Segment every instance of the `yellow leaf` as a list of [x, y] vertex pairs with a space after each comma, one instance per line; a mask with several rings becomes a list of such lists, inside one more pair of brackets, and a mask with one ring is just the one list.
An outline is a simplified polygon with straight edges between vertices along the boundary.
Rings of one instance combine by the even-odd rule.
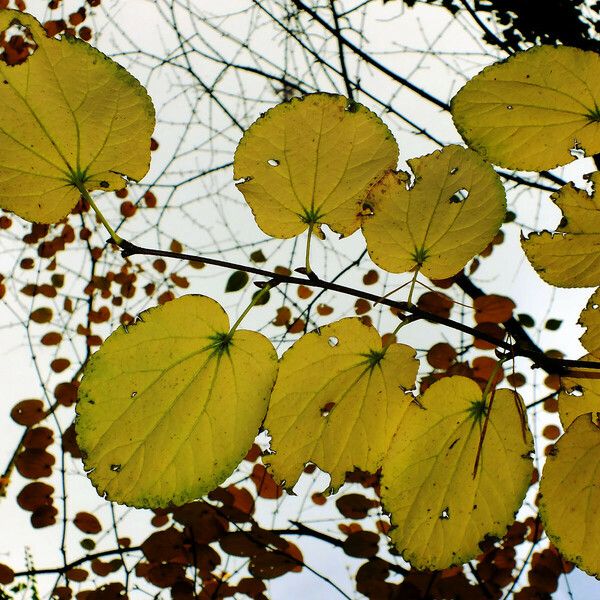
[[[592, 412], [600, 412], [600, 373], [593, 369], [572, 369], [569, 376], [561, 377], [561, 389], [558, 399], [558, 407], [560, 420], [565, 431], [578, 416]], [[578, 359], [585, 361], [598, 361], [597, 357], [588, 354]]]
[[389, 172], [371, 190], [365, 202], [371, 206], [374, 214], [364, 217], [362, 226], [370, 256], [374, 262], [387, 271], [404, 272], [417, 268], [426, 276], [439, 279], [454, 275], [476, 254], [486, 247], [498, 230], [504, 218], [506, 207], [504, 189], [494, 170], [473, 151], [457, 146], [449, 146], [431, 154], [407, 161], [415, 177], [414, 185], [409, 187], [409, 174]]
[[0, 13], [0, 32], [16, 21], [28, 28], [38, 48], [22, 65], [10, 66], [0, 63], [0, 206], [30, 221], [52, 223], [66, 217], [81, 196], [74, 183], [79, 182], [88, 190], [100, 189], [107, 190], [123, 188], [126, 182], [125, 177], [140, 180], [148, 170], [150, 153], [150, 139], [154, 126], [154, 111], [151, 100], [139, 82], [119, 65], [81, 40], [65, 35], [59, 40], [47, 37], [43, 28], [31, 15], [3, 9]]
[[418, 367], [414, 349], [402, 344], [391, 344], [383, 354], [381, 339], [375, 328], [364, 325], [358, 318], [345, 318], [302, 337], [282, 356], [279, 376], [272, 395], [265, 426], [272, 438], [271, 446], [276, 453], [267, 457], [275, 476], [292, 488], [307, 462], [312, 462], [331, 474], [331, 488], [338, 488], [343, 482], [346, 473], [356, 467], [373, 472], [379, 467], [392, 438], [413, 398], [404, 391], [413, 387]]
[[598, 465], [600, 461], [600, 430], [589, 413], [578, 417], [570, 426], [556, 444], [555, 451], [548, 456], [540, 483], [540, 513], [548, 537], [566, 559], [572, 562], [591, 575], [598, 576], [600, 572], [600, 555], [597, 550], [600, 545], [600, 520], [596, 517], [600, 503], [600, 483], [598, 479]]
[[[587, 304], [581, 313], [578, 324], [586, 328], [586, 330], [580, 338], [580, 342], [589, 353], [595, 356], [600, 358], [600, 290], [596, 290], [589, 299]], [[600, 236], [600, 227], [599, 229], [599, 238]]]
[[538, 171], [566, 164], [574, 160], [571, 149], [584, 150], [588, 156], [600, 152], [600, 57], [597, 53], [569, 47], [539, 46], [512, 56], [506, 61], [489, 66], [467, 83], [452, 100], [451, 109], [456, 127], [469, 146], [491, 162], [507, 168]]
[[398, 147], [389, 129], [377, 116], [365, 107], [342, 96], [318, 93], [277, 105], [262, 116], [246, 131], [236, 150], [234, 160], [234, 178], [244, 180], [237, 185], [253, 212], [259, 227], [268, 235], [279, 238], [290, 238], [301, 233], [312, 223], [316, 226], [326, 224], [340, 234], [349, 235], [359, 228], [360, 204], [369, 188], [387, 170], [396, 167], [398, 156]]
[[[595, 369], [571, 369], [569, 376], [561, 377], [561, 390], [559, 396], [559, 415], [565, 431], [579, 415], [600, 411], [600, 375]], [[586, 328], [586, 330], [579, 340], [589, 353], [580, 359], [584, 361], [600, 361], [600, 290], [596, 290], [589, 299], [587, 305], [581, 313], [578, 324]]]
[[100, 494], [105, 494], [109, 500], [140, 507], [154, 507], [185, 503], [208, 492], [229, 476], [251, 446], [265, 415], [271, 390], [277, 374], [277, 356], [270, 342], [261, 334], [250, 331], [236, 331], [228, 343], [229, 322], [226, 314], [216, 301], [202, 296], [185, 296], [143, 313], [135, 325], [115, 331], [86, 365], [79, 393], [77, 429], [78, 441], [90, 479]]
[[[548, 283], [560, 287], [592, 287], [600, 284], [600, 254], [597, 249], [600, 244], [600, 200], [595, 193], [591, 196], [584, 190], [577, 189], [570, 182], [550, 197], [563, 213], [563, 219], [554, 234], [547, 231], [530, 235], [527, 239], [522, 239], [522, 246], [530, 262], [542, 279]], [[596, 172], [589, 176], [594, 186], [600, 185], [600, 173]]]
[[475, 382], [462, 376], [455, 376], [435, 382], [423, 395], [421, 401], [425, 408], [410, 407], [383, 463], [382, 499], [395, 527], [389, 532], [392, 540], [405, 559], [418, 569], [442, 569], [454, 564], [462, 564], [480, 553], [479, 543], [487, 535], [501, 537], [512, 522], [528, 488], [532, 471], [532, 463], [528, 453], [533, 452], [532, 437], [527, 429], [524, 435], [517, 405], [522, 399], [510, 389], [496, 391], [475, 479], [473, 473], [484, 415], [481, 390]]

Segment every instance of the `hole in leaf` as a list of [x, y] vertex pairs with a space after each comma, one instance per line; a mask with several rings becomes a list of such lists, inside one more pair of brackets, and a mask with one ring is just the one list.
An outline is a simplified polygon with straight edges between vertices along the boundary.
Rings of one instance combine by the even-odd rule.
[[467, 199], [469, 194], [468, 190], [462, 188], [455, 192], [450, 199], [450, 203], [459, 203], [463, 202]]
[[443, 520], [447, 520], [450, 518], [449, 511], [449, 507], [447, 507], [442, 510], [442, 511], [439, 518]]
[[137, 395], [137, 391], [132, 391], [131, 395], [129, 396], [132, 398], [136, 397]]
[[599, 305], [595, 303], [593, 304], [592, 305], [592, 309], [596, 310], [597, 309], [598, 309], [600, 305]]
[[585, 156], [585, 152], [578, 140], [575, 139], [574, 142], [573, 146], [569, 151], [569, 152], [575, 159], [584, 158]]
[[457, 168], [459, 167], [454, 167], [450, 169], [449, 174], [453, 175], [457, 173], [459, 169]]
[[336, 347], [339, 343], [339, 339], [336, 337], [332, 336], [328, 338], [328, 342], [331, 347]]
[[360, 105], [356, 102], [348, 98], [348, 102], [345, 108], [346, 113], [347, 112], [354, 113], [358, 112]]
[[581, 386], [574, 386], [572, 389], [568, 390], [568, 394], [572, 396], [579, 397], [583, 396], [583, 390]]
[[235, 179], [234, 182], [235, 185], [239, 185], [247, 182], [253, 179], [249, 176], [246, 177], [244, 177], [237, 179]]
[[110, 466], [110, 470], [114, 472], [119, 472], [121, 469], [121, 465], [119, 464], [111, 464]]
[[276, 159], [270, 159], [266, 162], [271, 166], [274, 167], [279, 166], [280, 162]]
[[15, 20], [9, 27], [0, 33], [0, 59], [9, 66], [15, 66], [23, 63], [34, 53], [37, 48], [37, 44], [35, 43], [28, 27], [24, 26]]
[[513, 106], [512, 105], [508, 105], [506, 106], [507, 110], [512, 110], [513, 108]]
[[320, 410], [321, 414], [323, 417], [327, 417], [331, 412], [335, 406], [335, 402], [327, 402]]
[[366, 202], [362, 204], [361, 210], [358, 215], [359, 216], [363, 217], [372, 216], [375, 214], [373, 206], [370, 203]]

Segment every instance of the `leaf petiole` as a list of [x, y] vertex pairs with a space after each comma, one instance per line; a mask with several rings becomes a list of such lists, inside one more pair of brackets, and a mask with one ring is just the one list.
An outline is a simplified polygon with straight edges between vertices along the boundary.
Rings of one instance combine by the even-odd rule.
[[271, 283], [266, 283], [260, 290], [252, 299], [248, 306], [244, 310], [233, 325], [227, 335], [230, 340], [231, 338], [245, 317], [252, 308], [259, 302], [261, 298], [265, 296], [273, 286]]
[[80, 192], [83, 198], [88, 202], [100, 221], [106, 229], [114, 243], [119, 246], [122, 244], [123, 240], [114, 230], [110, 225], [92, 198], [88, 191], [80, 181], [74, 181], [74, 183]]
[[[498, 373], [503, 366], [503, 363], [511, 359], [508, 357], [497, 362], [487, 382], [482, 395], [483, 409], [485, 417], [481, 431], [472, 475], [473, 479], [475, 479], [477, 474], [485, 437], [493, 403], [495, 395], [496, 387], [495, 381]], [[489, 405], [487, 402], [488, 395], [490, 395]]]
[[306, 275], [310, 277], [312, 270], [310, 264], [310, 256], [311, 240], [313, 232], [314, 223], [310, 223], [307, 233], [307, 237], [305, 257], [305, 265]]

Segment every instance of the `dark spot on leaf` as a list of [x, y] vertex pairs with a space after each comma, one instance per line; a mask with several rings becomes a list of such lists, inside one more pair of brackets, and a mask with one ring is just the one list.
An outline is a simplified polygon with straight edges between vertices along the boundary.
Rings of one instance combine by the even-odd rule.
[[448, 449], [449, 449], [449, 450], [453, 448], [459, 440], [461, 438], [458, 438], [454, 440], [451, 444]]
[[372, 205], [366, 202], [362, 204], [362, 206], [361, 210], [358, 215], [359, 216], [364, 217], [373, 216], [374, 214], [374, 209]]
[[333, 409], [335, 406], [335, 402], [327, 402], [320, 410], [321, 414], [323, 417], [327, 417]]
[[99, 185], [103, 188], [107, 188], [109, 187], [109, 183], [106, 181], [100, 181]]

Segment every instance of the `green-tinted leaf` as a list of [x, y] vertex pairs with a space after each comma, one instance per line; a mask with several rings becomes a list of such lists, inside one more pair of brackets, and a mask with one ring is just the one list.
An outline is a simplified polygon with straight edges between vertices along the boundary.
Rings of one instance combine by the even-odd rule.
[[457, 128], [467, 143], [491, 162], [508, 168], [537, 171], [556, 167], [572, 161], [571, 149], [583, 150], [590, 156], [600, 151], [600, 57], [597, 53], [568, 47], [538, 46], [486, 68], [464, 86], [452, 100], [451, 110]]
[[10, 66], [0, 63], [0, 126], [0, 206], [28, 220], [47, 223], [55, 222], [66, 216], [78, 201], [80, 194], [72, 182], [79, 181], [88, 189], [114, 190], [125, 187], [125, 176], [135, 180], [141, 179], [148, 170], [150, 155], [150, 139], [154, 126], [154, 111], [151, 100], [139, 82], [119, 65], [86, 43], [68, 34], [60, 40], [46, 37], [45, 31], [32, 16], [15, 11], [3, 10], [0, 14], [0, 32], [16, 20], [28, 28], [38, 48], [22, 65]]
[[303, 336], [281, 358], [280, 374], [273, 392], [265, 424], [272, 438], [271, 446], [276, 453], [267, 458], [277, 479], [293, 486], [308, 461], [313, 462], [332, 476], [331, 486], [336, 489], [343, 482], [346, 472], [358, 468], [370, 471], [377, 470], [412, 398], [405, 390], [413, 387], [418, 366], [413, 348], [399, 344], [391, 344], [383, 357], [381, 338], [374, 328], [364, 325], [358, 318], [346, 318]]
[[578, 417], [570, 426], [556, 444], [555, 449], [547, 458], [540, 484], [540, 513], [549, 538], [567, 560], [571, 561], [591, 575], [598, 576], [600, 572], [600, 556], [597, 551], [600, 546], [600, 521], [597, 517], [597, 508], [600, 504], [600, 482], [598, 478], [598, 465], [600, 461], [600, 429], [589, 413]]
[[533, 327], [535, 326], [535, 322], [533, 318], [528, 314], [524, 313], [519, 313], [517, 316], [519, 323], [525, 327]]
[[[269, 302], [270, 298], [270, 291], [268, 291], [262, 295], [255, 304], [255, 306], [260, 306], [265, 305]], [[261, 290], [257, 290], [253, 295], [252, 297], [253, 299], [261, 293]]]
[[251, 253], [250, 258], [253, 262], [257, 263], [261, 263], [266, 262], [266, 258], [263, 252], [259, 249]]
[[545, 324], [546, 329], [551, 331], [555, 331], [559, 329], [562, 323], [562, 320], [554, 319], [548, 319]]
[[435, 382], [420, 399], [425, 408], [410, 407], [383, 463], [382, 500], [387, 510], [391, 512], [393, 528], [390, 535], [397, 548], [414, 567], [421, 569], [441, 569], [453, 564], [462, 564], [480, 553], [479, 542], [487, 535], [502, 536], [513, 520], [529, 485], [532, 469], [529, 453], [533, 450], [532, 439], [528, 430], [523, 434], [517, 403], [521, 404], [521, 398], [511, 390], [504, 389], [496, 392], [476, 475], [473, 474], [484, 416], [482, 412], [482, 391], [475, 382], [462, 376], [455, 376]]
[[184, 503], [208, 492], [227, 477], [248, 451], [264, 417], [277, 370], [277, 356], [270, 342], [259, 333], [237, 330], [227, 344], [228, 316], [214, 300], [199, 296], [185, 296], [142, 314], [135, 325], [115, 331], [87, 364], [79, 392], [77, 434], [89, 476], [99, 493], [114, 501], [134, 506], [153, 507]]
[[415, 177], [414, 186], [409, 187], [409, 174], [389, 172], [370, 191], [366, 201], [373, 211], [372, 215], [364, 217], [362, 226], [370, 255], [374, 262], [388, 271], [403, 272], [417, 268], [428, 277], [441, 279], [456, 274], [474, 256], [486, 247], [502, 224], [506, 208], [505, 195], [501, 182], [491, 166], [487, 164], [473, 151], [457, 146], [448, 146], [429, 155], [408, 161]]
[[[542, 279], [548, 283], [561, 287], [592, 287], [600, 284], [600, 254], [597, 249], [600, 244], [600, 199], [595, 192], [591, 197], [585, 190], [576, 189], [571, 182], [550, 196], [563, 213], [563, 218], [555, 233], [545, 232], [530, 235], [527, 239], [522, 239], [522, 246], [530, 262]], [[596, 172], [589, 176], [596, 190], [600, 184], [600, 173]]]
[[326, 224], [339, 233], [349, 235], [359, 227], [360, 205], [369, 187], [388, 169], [395, 168], [398, 157], [398, 147], [388, 127], [373, 113], [365, 107], [342, 96], [320, 93], [292, 99], [269, 110], [246, 131], [237, 148], [234, 159], [234, 178], [244, 180], [237, 184], [251, 208], [260, 228], [269, 235], [280, 238], [289, 238], [302, 233], [310, 223]]
[[243, 271], [236, 271], [232, 273], [227, 282], [225, 290], [227, 292], [235, 292], [240, 290], [244, 288], [249, 281], [249, 277], [247, 273]]

